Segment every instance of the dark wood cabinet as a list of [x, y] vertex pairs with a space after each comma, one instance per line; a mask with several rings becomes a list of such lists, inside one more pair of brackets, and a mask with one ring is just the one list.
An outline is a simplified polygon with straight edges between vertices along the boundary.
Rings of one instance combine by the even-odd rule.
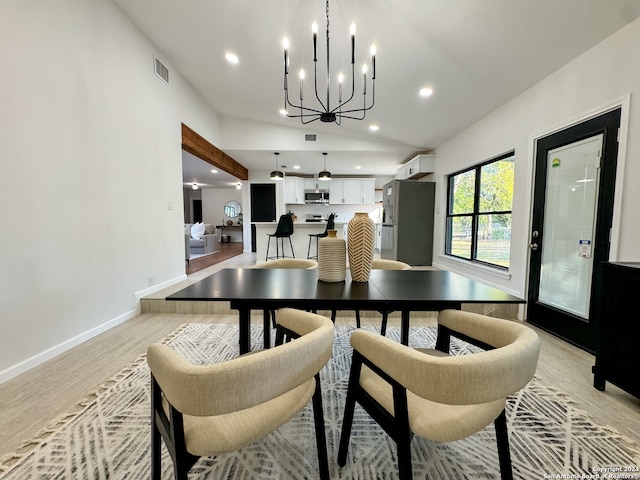
[[604, 391], [607, 381], [640, 398], [640, 310], [637, 303], [640, 299], [640, 262], [606, 262], [604, 266], [599, 295], [601, 300], [598, 318], [598, 327], [599, 331], [595, 365], [593, 369], [594, 377], [594, 388]]

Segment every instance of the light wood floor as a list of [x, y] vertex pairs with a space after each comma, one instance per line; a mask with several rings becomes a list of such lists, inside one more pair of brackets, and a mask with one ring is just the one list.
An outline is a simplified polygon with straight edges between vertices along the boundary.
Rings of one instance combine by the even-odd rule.
[[[180, 325], [189, 322], [238, 323], [234, 313], [209, 315], [152, 313], [139, 315], [44, 364], [0, 386], [0, 458], [10, 452], [17, 451], [22, 442], [34, 438], [41, 429], [62, 415], [79, 409], [78, 403], [124, 367], [144, 353], [148, 344], [160, 340]], [[596, 391], [592, 386], [591, 368], [595, 357], [539, 330], [543, 343], [537, 375], [545, 384], [559, 388], [570, 395], [578, 407], [589, 412], [596, 423], [611, 426], [640, 445], [640, 400], [609, 384], [605, 392]], [[243, 267], [255, 264], [255, 254], [243, 254], [189, 276], [188, 282], [194, 282], [224, 267]], [[353, 325], [354, 319], [351, 312], [340, 312], [336, 324]], [[412, 325], [434, 325], [434, 318], [424, 317], [412, 320]], [[379, 316], [362, 316], [363, 324], [379, 325]], [[253, 320], [261, 324], [262, 318], [260, 313]], [[398, 324], [398, 319], [390, 318], [390, 325]]]

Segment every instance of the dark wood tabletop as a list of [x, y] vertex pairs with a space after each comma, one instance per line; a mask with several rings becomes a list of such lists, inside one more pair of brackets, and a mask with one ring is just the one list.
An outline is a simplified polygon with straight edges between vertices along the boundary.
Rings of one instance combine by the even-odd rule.
[[373, 270], [367, 283], [352, 282], [348, 270], [345, 282], [329, 283], [318, 281], [317, 269], [224, 269], [167, 297], [171, 301], [229, 301], [232, 309], [239, 310], [240, 334], [240, 352], [244, 353], [250, 350], [250, 310], [270, 310], [285, 307], [301, 308], [309, 310], [320, 309], [346, 309], [399, 311], [403, 313], [402, 321], [403, 343], [408, 339], [409, 311], [438, 311], [449, 308], [460, 309], [462, 303], [524, 303], [524, 300], [501, 290], [452, 272], [437, 270]]

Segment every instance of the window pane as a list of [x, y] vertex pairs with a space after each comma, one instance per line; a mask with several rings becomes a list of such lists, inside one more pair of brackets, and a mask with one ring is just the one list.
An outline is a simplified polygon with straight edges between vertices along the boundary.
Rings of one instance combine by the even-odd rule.
[[462, 217], [457, 217], [451, 218], [451, 251], [446, 253], [464, 258], [471, 259], [471, 244], [472, 222], [472, 216], [464, 216]]
[[462, 173], [455, 176], [451, 177], [451, 202], [450, 209], [452, 214], [473, 213], [474, 209], [475, 172], [475, 170]]
[[504, 211], [512, 211], [512, 205], [514, 178], [514, 156], [508, 158], [490, 163], [481, 167], [480, 190], [480, 203], [479, 212]]
[[478, 225], [477, 260], [509, 268], [511, 225], [511, 214], [495, 215], [496, 214], [478, 215]]

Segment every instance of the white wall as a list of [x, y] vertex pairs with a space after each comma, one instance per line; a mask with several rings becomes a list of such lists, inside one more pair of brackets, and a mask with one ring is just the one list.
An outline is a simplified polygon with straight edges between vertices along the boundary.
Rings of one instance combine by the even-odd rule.
[[0, 292], [0, 382], [136, 314], [136, 295], [184, 276], [181, 159], [181, 121], [214, 143], [219, 142], [217, 115], [161, 56], [171, 73], [171, 85], [164, 84], [153, 72], [154, 47], [109, 0], [3, 0], [0, 4], [0, 133], [0, 224]]
[[[241, 190], [226, 188], [202, 188], [203, 222], [215, 225], [227, 224], [225, 222], [231, 218], [224, 214], [224, 207], [227, 201], [234, 200], [238, 201], [242, 208], [243, 204]], [[236, 225], [239, 218], [232, 219]]]
[[[640, 20], [637, 20], [562, 68], [437, 149], [436, 156], [437, 161], [435, 178], [438, 182], [437, 193], [439, 206], [436, 216], [434, 264], [475, 277], [506, 289], [520, 296], [525, 296], [528, 271], [528, 246], [529, 242], [534, 138], [555, 130], [617, 104], [624, 104], [622, 124], [623, 136], [620, 149], [612, 250], [616, 260], [639, 261], [640, 224], [637, 220], [637, 206], [640, 202], [640, 189], [632, 187], [640, 180], [640, 105], [634, 97], [640, 92], [640, 64], [637, 60], [637, 47], [640, 43]], [[449, 174], [513, 149], [516, 153], [515, 188], [513, 215], [510, 277], [450, 260], [442, 256], [445, 223], [446, 185], [444, 178]], [[629, 93], [633, 96], [628, 110], [625, 103]]]

